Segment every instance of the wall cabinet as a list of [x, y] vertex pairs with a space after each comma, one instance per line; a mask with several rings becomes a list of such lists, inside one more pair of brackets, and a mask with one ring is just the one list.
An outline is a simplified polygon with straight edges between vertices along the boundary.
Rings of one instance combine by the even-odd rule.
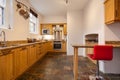
[[63, 28], [64, 32], [64, 35], [67, 35], [67, 24], [64, 24]]
[[13, 80], [13, 54], [11, 54], [15, 51], [11, 51], [8, 50], [4, 52], [8, 54], [1, 56], [0, 57], [0, 80]]
[[42, 35], [52, 35], [53, 33], [53, 29], [52, 24], [41, 24], [41, 31], [40, 31]]
[[[43, 32], [43, 30], [46, 30], [45, 32], [47, 33], [46, 35], [53, 35], [53, 33], [54, 31], [53, 31], [53, 27], [55, 27], [56, 25], [59, 25], [63, 27], [63, 33], [64, 33], [64, 35], [67, 35], [67, 24], [66, 23], [51, 23], [51, 24], [41, 24], [40, 27], [41, 30], [40, 30], [41, 33], [40, 33], [41, 35], [45, 35]], [[48, 30], [48, 31], [47, 30]], [[48, 32], [48, 33], [47, 32]]]
[[120, 0], [106, 0], [104, 4], [105, 4], [105, 22], [106, 24], [110, 24], [116, 22], [116, 21], [120, 21]]

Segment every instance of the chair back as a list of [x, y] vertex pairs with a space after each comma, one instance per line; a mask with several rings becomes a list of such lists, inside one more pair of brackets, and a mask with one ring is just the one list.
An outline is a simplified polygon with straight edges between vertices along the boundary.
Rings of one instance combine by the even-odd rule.
[[112, 60], [113, 56], [113, 46], [103, 45], [96, 45], [95, 44], [94, 49], [93, 59], [98, 60]]

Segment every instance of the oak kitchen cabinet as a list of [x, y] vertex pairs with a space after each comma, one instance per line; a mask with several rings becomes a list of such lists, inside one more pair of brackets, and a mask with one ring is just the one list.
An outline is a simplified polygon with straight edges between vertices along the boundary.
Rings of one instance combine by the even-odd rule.
[[67, 24], [64, 24], [63, 28], [64, 34], [65, 35], [67, 35]]
[[106, 24], [110, 24], [115, 22], [120, 21], [120, 0], [106, 0], [104, 4], [105, 4], [105, 22]]
[[53, 41], [50, 41], [45, 44], [47, 44], [46, 47], [48, 52], [51, 51], [53, 51]]
[[36, 45], [34, 44], [32, 45], [30, 45], [29, 48], [28, 58], [28, 62], [29, 66], [30, 66], [36, 62], [37, 58], [36, 49]]
[[36, 45], [36, 53], [37, 59], [38, 61], [41, 57], [41, 43], [37, 44]]
[[53, 29], [52, 24], [41, 24], [41, 31], [40, 31], [42, 35], [48, 34], [46, 35], [52, 35], [53, 33]]
[[53, 35], [53, 31], [54, 33], [53, 28], [54, 27], [57, 25], [61, 25], [59, 26], [63, 27], [63, 31], [64, 35], [67, 35], [67, 24], [65, 23], [49, 23], [51, 24], [47, 23], [45, 23], [43, 24], [40, 25], [41, 32], [40, 30], [41, 33], [39, 34], [44, 35], [46, 34], [43, 34], [43, 31], [47, 30], [45, 31], [48, 32], [47, 35]]
[[13, 54], [11, 54], [15, 52], [12, 50], [6, 50], [4, 51], [5, 55], [0, 56], [0, 80], [13, 80]]
[[14, 74], [15, 78], [22, 74], [28, 67], [28, 49], [25, 45], [24, 47], [18, 48], [15, 50], [14, 57], [14, 64], [13, 62], [14, 66]]

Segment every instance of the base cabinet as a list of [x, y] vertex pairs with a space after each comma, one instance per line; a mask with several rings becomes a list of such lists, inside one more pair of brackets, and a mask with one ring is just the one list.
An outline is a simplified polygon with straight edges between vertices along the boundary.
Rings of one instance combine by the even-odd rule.
[[30, 66], [35, 63], [36, 59], [37, 61], [36, 49], [36, 45], [32, 45], [30, 46], [29, 47], [28, 60], [28, 62], [29, 66]]
[[14, 80], [19, 76], [32, 65], [38, 60], [42, 58], [48, 51], [48, 50], [52, 50], [51, 45], [52, 47], [52, 43], [50, 42], [44, 42], [42, 43], [35, 44], [19, 47], [14, 49], [6, 50], [8, 49], [1, 51], [0, 49], [0, 52], [4, 52], [4, 55], [0, 55], [0, 80]]
[[24, 47], [16, 49], [16, 52], [14, 54], [14, 74], [15, 78], [22, 74], [28, 67], [28, 48], [27, 47]]
[[13, 80], [13, 53], [12, 55], [13, 51], [8, 52], [10, 51], [6, 52], [4, 52], [8, 54], [1, 56], [0, 57], [0, 80]]

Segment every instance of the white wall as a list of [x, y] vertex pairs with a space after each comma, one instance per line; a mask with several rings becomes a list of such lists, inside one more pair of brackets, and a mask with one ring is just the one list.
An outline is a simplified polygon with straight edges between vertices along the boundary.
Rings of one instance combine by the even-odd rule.
[[[5, 30], [7, 29], [3, 30], [6, 32], [6, 40], [10, 41], [13, 40], [26, 40], [28, 36], [29, 37], [39, 38], [40, 34], [39, 36], [39, 33], [37, 34], [30, 34], [29, 31], [29, 19], [25, 20], [22, 16], [20, 16], [18, 11], [15, 10], [17, 10], [16, 5], [16, 4], [15, 0], [12, 1], [14, 1], [13, 5], [14, 3], [13, 7], [14, 5], [13, 10], [14, 8], [14, 12], [13, 16], [14, 14], [13, 19], [14, 17], [13, 21], [14, 19], [13, 25], [13, 29], [11, 30]], [[42, 22], [42, 17], [40, 14], [39, 17], [40, 22]], [[40, 31], [38, 28], [38, 32]]]
[[[90, 0], [84, 10], [84, 30], [83, 28], [84, 31], [83, 36], [84, 38], [86, 34], [97, 33], [98, 34], [98, 38], [99, 44], [104, 44], [105, 42], [104, 34], [105, 36], [104, 31], [104, 6], [103, 2], [104, 4], [104, 0]], [[104, 63], [102, 62], [100, 62], [100, 69], [103, 73], [104, 71]]]
[[67, 17], [65, 16], [44, 16], [43, 18], [43, 22], [41, 23], [66, 23], [67, 21]]
[[[74, 11], [68, 11], [67, 14], [67, 27], [68, 25], [67, 30], [68, 33], [66, 34], [68, 35], [67, 40], [67, 55], [73, 55], [74, 51], [73, 53], [73, 50], [72, 44], [82, 44], [83, 42], [82, 35], [82, 31], [83, 23], [82, 25], [83, 21], [82, 18], [83, 20], [82, 15], [82, 11], [72, 10]], [[79, 55], [82, 55], [82, 50], [79, 50]]]
[[105, 26], [105, 40], [108, 41], [120, 41], [120, 23], [118, 23], [120, 22], [108, 25]]
[[[84, 33], [83, 37], [86, 34], [94, 33], [98, 33], [99, 35], [99, 44], [104, 44], [106, 40], [109, 41], [119, 41], [120, 39], [120, 34], [119, 36], [120, 32], [120, 26], [119, 28], [120, 24], [119, 23], [113, 24], [108, 26], [104, 24], [104, 0], [90, 0], [85, 9], [84, 10]], [[105, 73], [116, 73], [116, 74], [120, 73], [120, 69], [119, 68], [120, 64], [119, 60], [120, 62], [120, 57], [117, 56], [120, 56], [120, 49], [114, 49], [113, 53], [114, 55], [113, 60], [111, 61], [100, 61], [100, 70]]]

